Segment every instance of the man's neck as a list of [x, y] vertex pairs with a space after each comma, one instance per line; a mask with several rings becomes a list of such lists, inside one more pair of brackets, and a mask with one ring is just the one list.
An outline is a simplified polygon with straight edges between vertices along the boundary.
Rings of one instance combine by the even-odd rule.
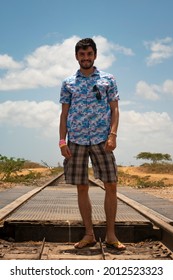
[[83, 75], [87, 77], [91, 75], [95, 70], [95, 67], [90, 67], [92, 68], [86, 69], [80, 68], [80, 71]]

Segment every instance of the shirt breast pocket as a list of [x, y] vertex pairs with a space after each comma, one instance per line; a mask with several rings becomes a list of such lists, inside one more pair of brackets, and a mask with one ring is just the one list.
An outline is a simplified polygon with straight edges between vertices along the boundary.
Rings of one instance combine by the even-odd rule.
[[97, 88], [101, 97], [102, 102], [103, 101], [107, 101], [107, 95], [108, 87], [108, 83], [97, 83]]

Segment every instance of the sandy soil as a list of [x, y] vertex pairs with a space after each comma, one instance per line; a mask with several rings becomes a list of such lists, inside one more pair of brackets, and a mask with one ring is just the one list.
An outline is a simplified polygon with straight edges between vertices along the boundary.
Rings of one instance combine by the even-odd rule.
[[[140, 168], [138, 167], [119, 167], [119, 170], [122, 171], [127, 174], [132, 175], [138, 176], [142, 178], [143, 178], [147, 176], [148, 180], [152, 182], [156, 182], [162, 180], [163, 180], [165, 187], [154, 187], [150, 188], [150, 187], [140, 189], [140, 191], [146, 192], [154, 195], [158, 197], [165, 198], [171, 200], [173, 203], [173, 175], [169, 174], [160, 174], [146, 173], [142, 172]], [[130, 179], [129, 180], [130, 182]]]
[[40, 173], [44, 175], [49, 175], [50, 173], [50, 169], [46, 168], [31, 168], [27, 169], [24, 169], [21, 171], [17, 173], [25, 175], [28, 174], [30, 172], [35, 172]]
[[[31, 172], [36, 173], [40, 173], [42, 174], [41, 178], [36, 180], [36, 182], [31, 183], [31, 185], [35, 185], [37, 187], [42, 185], [48, 181], [52, 177], [50, 169], [46, 168], [32, 168], [28, 169], [24, 169], [21, 171], [17, 173], [20, 175], [26, 175]], [[21, 183], [14, 183], [4, 182], [0, 180], [0, 187], [0, 191], [4, 191], [2, 190], [12, 188], [18, 186], [19, 188], [23, 186], [25, 184]], [[1, 180], [2, 175], [0, 173], [0, 178]]]
[[136, 175], [140, 177], [145, 177], [145, 176], [149, 177], [149, 180], [154, 181], [163, 180], [165, 184], [165, 185], [169, 185], [172, 184], [173, 186], [173, 175], [171, 174], [162, 174], [146, 173], [142, 172], [142, 171], [140, 167], [120, 167], [117, 169], [121, 170], [126, 173], [132, 175]]
[[[173, 201], [173, 175], [169, 174], [162, 174], [144, 173], [141, 169], [140, 167], [119, 167], [118, 170], [123, 172], [128, 175], [128, 184], [125, 181], [125, 185], [133, 185], [133, 180], [134, 180], [132, 176], [138, 176], [142, 178], [148, 177], [146, 179], [152, 182], [156, 182], [162, 180], [163, 180], [165, 186], [163, 187], [149, 187], [140, 189], [140, 191], [142, 191], [153, 194], [159, 197], [166, 198], [172, 201]], [[37, 186], [42, 184], [49, 180], [52, 176], [50, 170], [47, 168], [36, 168], [32, 169], [28, 169], [24, 170], [19, 174], [26, 174], [32, 171], [33, 172], [38, 172], [42, 173], [43, 176], [41, 177], [37, 183]], [[11, 188], [16, 185], [14, 184], [0, 182], [0, 191], [1, 191], [5, 188]]]

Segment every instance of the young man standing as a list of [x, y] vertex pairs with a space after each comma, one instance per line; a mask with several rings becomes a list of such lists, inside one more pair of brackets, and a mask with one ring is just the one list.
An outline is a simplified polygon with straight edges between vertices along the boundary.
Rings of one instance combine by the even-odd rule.
[[[112, 75], [98, 70], [93, 64], [97, 56], [97, 50], [95, 42], [90, 38], [86, 38], [79, 41], [75, 47], [75, 55], [80, 67], [76, 74], [64, 80], [61, 90], [60, 101], [62, 104], [62, 110], [60, 120], [60, 140], [59, 145], [61, 150], [61, 154], [65, 157], [64, 164], [64, 168], [65, 178], [67, 183], [77, 185], [78, 197], [78, 202], [79, 208], [86, 231], [82, 240], [75, 244], [75, 248], [81, 248], [94, 245], [96, 242], [93, 229], [92, 220], [92, 208], [88, 192], [89, 188], [88, 181], [88, 161], [90, 156], [95, 177], [99, 179], [104, 183], [105, 191], [105, 201], [104, 205], [106, 217], [106, 245], [120, 250], [125, 249], [125, 246], [117, 240], [114, 229], [117, 204], [116, 190], [117, 174], [115, 159], [112, 151], [116, 148], [116, 141], [119, 118], [119, 113], [118, 104], [119, 96], [115, 79]], [[68, 134], [68, 143], [66, 143], [66, 137]]]

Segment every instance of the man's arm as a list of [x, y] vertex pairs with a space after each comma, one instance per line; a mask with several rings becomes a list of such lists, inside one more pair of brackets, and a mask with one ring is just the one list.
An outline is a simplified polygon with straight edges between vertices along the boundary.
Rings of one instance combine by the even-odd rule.
[[[62, 111], [60, 117], [60, 126], [59, 130], [60, 140], [63, 139], [65, 140], [66, 139], [67, 131], [67, 119], [68, 113], [70, 106], [70, 104], [62, 104]], [[65, 158], [69, 158], [71, 157], [71, 153], [67, 145], [61, 148], [61, 153]]]
[[116, 147], [116, 140], [119, 121], [119, 112], [118, 101], [112, 101], [110, 102], [111, 114], [111, 127], [110, 134], [107, 141], [106, 140], [105, 149], [107, 151], [113, 151]]
[[113, 133], [117, 133], [119, 121], [119, 112], [118, 101], [112, 101], [111, 103], [110, 101], [111, 115], [111, 132]]

